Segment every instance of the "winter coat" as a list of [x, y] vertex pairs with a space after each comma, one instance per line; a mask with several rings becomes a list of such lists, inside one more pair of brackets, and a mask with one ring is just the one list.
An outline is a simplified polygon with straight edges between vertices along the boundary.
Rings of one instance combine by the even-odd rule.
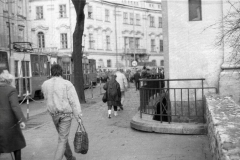
[[134, 79], [137, 83], [141, 77], [139, 72], [136, 72], [134, 75]]
[[9, 85], [0, 83], [0, 88], [0, 153], [8, 153], [24, 148], [26, 145], [26, 143], [20, 127], [20, 122], [25, 121], [25, 118], [19, 105], [17, 94], [17, 90], [13, 87]]
[[107, 82], [103, 87], [104, 91], [105, 89], [107, 93], [107, 105], [110, 106], [120, 106], [121, 104], [121, 92], [119, 83], [115, 80], [111, 80]]
[[119, 71], [118, 71], [114, 74], [118, 77], [116, 77], [116, 81], [119, 83], [121, 91], [125, 91], [128, 87], [128, 83], [125, 75]]

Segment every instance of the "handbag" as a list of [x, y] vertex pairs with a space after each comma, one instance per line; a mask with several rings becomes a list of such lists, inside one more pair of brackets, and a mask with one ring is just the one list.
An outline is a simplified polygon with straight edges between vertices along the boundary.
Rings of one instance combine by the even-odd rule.
[[84, 122], [80, 123], [79, 122], [77, 130], [75, 134], [74, 140], [73, 144], [74, 142], [74, 151], [77, 153], [86, 154], [88, 152], [89, 146], [89, 142], [88, 135], [83, 124], [83, 123]]
[[105, 92], [102, 98], [102, 100], [105, 104], [107, 101], [107, 92]]

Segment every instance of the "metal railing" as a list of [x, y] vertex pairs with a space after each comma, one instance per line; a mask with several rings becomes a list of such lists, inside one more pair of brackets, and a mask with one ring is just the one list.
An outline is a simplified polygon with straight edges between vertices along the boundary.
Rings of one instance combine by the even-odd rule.
[[153, 116], [153, 120], [169, 122], [191, 122], [204, 123], [205, 104], [204, 103], [204, 93], [211, 92], [217, 92], [217, 89], [214, 87], [204, 87], [204, 78], [198, 79], [141, 79], [140, 96], [140, 116], [142, 119], [142, 114], [148, 114]]

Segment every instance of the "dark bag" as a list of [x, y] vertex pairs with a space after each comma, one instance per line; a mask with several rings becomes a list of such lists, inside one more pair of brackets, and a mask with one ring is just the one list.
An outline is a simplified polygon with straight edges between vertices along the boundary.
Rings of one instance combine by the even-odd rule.
[[107, 92], [105, 92], [102, 98], [102, 100], [105, 104], [107, 101]]
[[75, 134], [74, 140], [73, 144], [74, 142], [74, 151], [77, 153], [86, 154], [88, 152], [89, 146], [89, 142], [88, 135], [86, 131], [84, 125], [83, 127], [83, 123], [84, 122], [80, 123], [79, 122], [77, 130]]

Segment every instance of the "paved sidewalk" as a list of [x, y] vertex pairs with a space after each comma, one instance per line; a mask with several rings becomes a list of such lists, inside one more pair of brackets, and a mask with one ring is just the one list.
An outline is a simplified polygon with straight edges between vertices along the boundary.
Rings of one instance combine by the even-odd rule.
[[[139, 103], [139, 92], [136, 92], [134, 88], [130, 88], [126, 94], [126, 98], [123, 111], [120, 111], [118, 116], [110, 119], [107, 118], [107, 105], [101, 101], [102, 95], [99, 94], [99, 88], [96, 88], [95, 94], [93, 99], [89, 98], [87, 99], [87, 103], [82, 105], [83, 111], [83, 122], [88, 133], [90, 142], [89, 152], [85, 155], [73, 153], [78, 159], [85, 160], [211, 160], [208, 144], [208, 138], [204, 135], [184, 135], [162, 134], [143, 132], [135, 130], [130, 127], [130, 122], [138, 111]], [[22, 150], [22, 160], [52, 160], [56, 149], [57, 141], [57, 133], [50, 118], [49, 121], [43, 125], [37, 128], [25, 130], [23, 132], [27, 142], [27, 147]], [[73, 151], [73, 142], [74, 136], [77, 126], [75, 119], [74, 119], [72, 124], [69, 141]], [[0, 160], [11, 160], [10, 154], [5, 154], [0, 156]]]

